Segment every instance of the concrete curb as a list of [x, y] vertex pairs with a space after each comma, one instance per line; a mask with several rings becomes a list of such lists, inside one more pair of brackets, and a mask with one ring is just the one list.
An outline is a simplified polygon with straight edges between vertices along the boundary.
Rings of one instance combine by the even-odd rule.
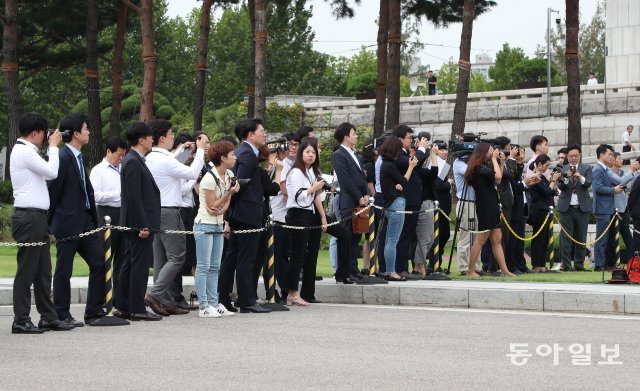
[[[462, 308], [529, 311], [590, 313], [624, 315], [640, 315], [640, 286], [629, 285], [580, 284], [530, 283], [483, 281], [417, 281], [379, 285], [350, 285], [336, 284], [333, 279], [326, 279], [316, 284], [316, 298], [327, 303], [350, 304], [395, 305], [428, 306]], [[86, 299], [86, 279], [76, 279], [72, 284], [71, 298], [73, 304], [85, 303]], [[12, 287], [5, 283], [0, 288], [0, 305], [12, 305]], [[193, 278], [185, 278], [184, 286], [185, 298], [194, 289]], [[264, 290], [261, 285], [258, 290], [261, 294]]]

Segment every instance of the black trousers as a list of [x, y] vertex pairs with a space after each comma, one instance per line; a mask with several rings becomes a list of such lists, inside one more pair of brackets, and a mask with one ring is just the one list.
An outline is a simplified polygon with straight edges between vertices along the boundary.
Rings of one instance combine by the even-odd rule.
[[[235, 234], [231, 233], [225, 257], [222, 261], [219, 276], [219, 301], [226, 306], [230, 306], [230, 296], [233, 288], [234, 276], [234, 272], [237, 286], [238, 304], [240, 308], [255, 305], [255, 299], [252, 287], [253, 268], [256, 261], [257, 252], [260, 238], [260, 233]], [[230, 227], [232, 231], [236, 230], [253, 229], [257, 227], [255, 227], [239, 224]]]
[[267, 271], [268, 267], [268, 243], [269, 237], [271, 233], [269, 229], [265, 231], [260, 233], [260, 237], [257, 252], [256, 261], [253, 268], [252, 281], [252, 290], [254, 299], [258, 300], [258, 295], [257, 290], [260, 273], [262, 272], [265, 279], [264, 283], [265, 291], [268, 291], [268, 284], [266, 280]]
[[[411, 253], [412, 244], [416, 239], [416, 231], [419, 214], [414, 213], [412, 214], [406, 214], [402, 231], [397, 245], [396, 266], [396, 273], [408, 272], [408, 260], [414, 256], [415, 252]], [[406, 210], [420, 210], [420, 205], [416, 206], [407, 206]]]
[[116, 308], [123, 312], [142, 313], [146, 311], [144, 300], [148, 283], [149, 269], [153, 263], [153, 247], [154, 235], [152, 232], [147, 239], [140, 239], [137, 232], [127, 232], [125, 235], [126, 249], [120, 274], [118, 289], [118, 293], [119, 298]]
[[[377, 257], [378, 269], [380, 273], [386, 273], [386, 263], [384, 257], [384, 252], [386, 236], [386, 220], [384, 217], [384, 211], [375, 208], [375, 212], [376, 238], [377, 244], [376, 253]], [[383, 206], [383, 197], [382, 193], [375, 193], [375, 205], [379, 206]]]
[[14, 210], [11, 220], [12, 228], [12, 236], [17, 243], [46, 242], [43, 246], [18, 247], [17, 258], [17, 271], [14, 279], [13, 290], [13, 299], [14, 321], [19, 324], [31, 321], [30, 315], [31, 303], [31, 293], [30, 288], [33, 283], [36, 308], [42, 320], [51, 321], [58, 318], [55, 308], [51, 300], [51, 288], [52, 272], [47, 217], [44, 211], [24, 211]]
[[[104, 253], [102, 248], [103, 240], [103, 233], [98, 233], [78, 239], [57, 243], [57, 261], [53, 281], [53, 300], [59, 319], [63, 320], [71, 317], [70, 311], [70, 297], [71, 293], [70, 280], [72, 275], [74, 258], [77, 252], [83, 258], [89, 267], [89, 278], [87, 296], [87, 301], [85, 309], [85, 316], [92, 316], [102, 313], [105, 302], [105, 270]], [[96, 228], [89, 213], [86, 211], [83, 233]]]
[[[549, 236], [550, 234], [548, 228], [544, 228], [540, 234], [531, 241], [531, 263], [533, 267], [545, 267], [548, 257], [548, 249]], [[530, 217], [530, 222], [534, 233], [538, 231], [544, 222], [549, 212], [546, 210], [542, 210], [531, 208]]]
[[[361, 234], [353, 234], [352, 221], [348, 219], [339, 224], [349, 233], [341, 237], [337, 237], [337, 247], [338, 263], [335, 275], [335, 279], [343, 279], [349, 277], [353, 263], [357, 265], [357, 261], [359, 253], [358, 245], [361, 238]], [[342, 217], [350, 216], [353, 212], [350, 210], [340, 210]]]
[[[509, 230], [507, 237], [505, 251], [505, 260], [509, 271], [524, 271], [526, 267], [526, 262], [524, 256], [524, 242], [518, 240]], [[524, 235], [525, 224], [523, 220], [512, 220], [510, 223], [512, 228], [519, 236], [523, 237]], [[511, 256], [506, 257], [507, 252]]]
[[277, 225], [273, 227], [274, 239], [274, 258], [275, 278], [281, 292], [281, 297], [285, 297], [288, 293], [286, 286], [286, 276], [289, 260], [289, 245], [290, 241], [289, 234], [289, 230]]
[[[113, 271], [112, 275], [113, 291], [113, 301], [115, 307], [118, 297], [117, 292], [117, 288], [119, 281], [119, 276], [123, 262], [125, 249], [125, 240], [123, 232], [111, 229], [111, 235], [112, 267]], [[108, 215], [111, 219], [111, 225], [120, 225], [120, 207], [97, 206], [98, 224], [101, 226], [105, 224], [104, 217]]]
[[[622, 148], [622, 152], [629, 152], [631, 151], [631, 147], [626, 145], [623, 145]], [[631, 161], [627, 159], [628, 160], [623, 160], [623, 165], [628, 165], [632, 162]]]
[[[290, 230], [290, 261], [286, 278], [286, 285], [289, 291], [298, 291], [299, 279], [301, 268], [303, 272], [302, 288], [299, 293], [302, 298], [315, 299], [315, 279], [318, 253], [320, 245], [320, 239], [322, 232], [319, 228], [311, 230]], [[286, 219], [287, 225], [304, 226], [313, 226], [320, 225], [321, 221], [319, 215], [313, 211], [296, 208], [290, 208], [287, 213]]]

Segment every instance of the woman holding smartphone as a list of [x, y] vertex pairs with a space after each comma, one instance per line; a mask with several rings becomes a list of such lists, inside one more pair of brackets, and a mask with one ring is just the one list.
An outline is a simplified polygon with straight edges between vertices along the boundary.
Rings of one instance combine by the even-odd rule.
[[[305, 227], [322, 225], [322, 229], [290, 229], [290, 258], [286, 278], [286, 285], [288, 289], [287, 304], [292, 305], [306, 306], [310, 304], [299, 296], [298, 291], [300, 272], [304, 264], [304, 271], [315, 271], [320, 243], [321, 234], [326, 231], [327, 222], [321, 199], [321, 195], [325, 182], [320, 176], [318, 147], [316, 138], [306, 137], [301, 142], [297, 152], [296, 159], [286, 179], [286, 187], [288, 193], [286, 223], [289, 225]], [[315, 273], [308, 272], [303, 278], [303, 291], [314, 291], [305, 285], [315, 284]]]

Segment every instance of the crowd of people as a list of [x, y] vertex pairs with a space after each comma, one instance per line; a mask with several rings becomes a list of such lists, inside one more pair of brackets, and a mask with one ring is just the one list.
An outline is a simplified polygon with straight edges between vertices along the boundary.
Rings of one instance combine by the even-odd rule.
[[[597, 147], [598, 163], [593, 167], [581, 162], [581, 147], [575, 144], [560, 150], [561, 161], [550, 161], [547, 138], [534, 135], [529, 146], [534, 154], [525, 164], [525, 149], [503, 136], [491, 143], [479, 142], [467, 150], [457, 151], [450, 166], [448, 144], [432, 140], [428, 131], [415, 135], [411, 126], [399, 125], [381, 139], [365, 141], [361, 154], [355, 150], [359, 138], [354, 125], [344, 122], [335, 129], [331, 173], [320, 172], [320, 144], [310, 127], [302, 126], [294, 133], [285, 133], [277, 145], [268, 145], [263, 121], [249, 118], [235, 125], [235, 138], [226, 136], [212, 143], [205, 133], [175, 135], [170, 121], [135, 122], [125, 130], [126, 142], [118, 137], [107, 139], [104, 160], [88, 171], [81, 152], [91, 136], [84, 116], [73, 114], [62, 118], [57, 131], [48, 131], [48, 121], [38, 113], [26, 113], [19, 122], [19, 137], [9, 160], [14, 193], [13, 236], [18, 243], [39, 243], [18, 248], [18, 267], [14, 283], [14, 333], [41, 333], [47, 330], [71, 330], [105, 317], [105, 268], [101, 234], [79, 235], [103, 226], [108, 215], [112, 224], [131, 229], [112, 232], [114, 315], [136, 321], [155, 321], [196, 311], [200, 318], [232, 317], [235, 313], [271, 313], [257, 292], [260, 273], [267, 267], [268, 219], [272, 222], [276, 290], [275, 300], [287, 305], [306, 306], [320, 302], [315, 298], [316, 268], [322, 233], [330, 234], [330, 256], [336, 284], [354, 284], [371, 271], [392, 282], [419, 279], [437, 270], [442, 261], [442, 252], [451, 236], [452, 190], [456, 199], [457, 268], [459, 273], [474, 276], [490, 273], [506, 277], [552, 271], [548, 251], [550, 206], [556, 208], [561, 224], [559, 267], [563, 271], [584, 270], [587, 225], [593, 213], [600, 239], [594, 248], [595, 270], [612, 267], [613, 235], [608, 235], [609, 221], [619, 212], [621, 233], [628, 250], [640, 248], [640, 236], [631, 234], [630, 218], [640, 225], [640, 181], [634, 184], [640, 165], [636, 160], [628, 173], [622, 172], [622, 159], [608, 144]], [[76, 253], [89, 265], [89, 285], [83, 323], [70, 314], [70, 280]], [[362, 233], [351, 222], [354, 210], [374, 205], [378, 243], [364, 243], [362, 269], [358, 263]], [[183, 295], [182, 275], [194, 274], [198, 304], [190, 304]], [[538, 233], [531, 243], [531, 269], [526, 264], [523, 240], [526, 222]], [[30, 319], [31, 284], [41, 321], [35, 326]], [[48, 234], [56, 237], [56, 267], [52, 277]], [[377, 246], [378, 268], [370, 268], [369, 246]], [[444, 216], [438, 219], [438, 243], [434, 243], [435, 212]], [[197, 231], [195, 235], [174, 234], [175, 230]], [[38, 153], [46, 143], [48, 160]], [[153, 268], [153, 285], [148, 287], [149, 269]], [[231, 300], [235, 284], [238, 299]]]

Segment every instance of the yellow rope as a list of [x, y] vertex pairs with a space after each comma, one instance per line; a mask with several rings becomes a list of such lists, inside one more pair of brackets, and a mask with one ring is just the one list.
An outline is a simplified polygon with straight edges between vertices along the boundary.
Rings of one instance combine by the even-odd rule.
[[503, 213], [501, 211], [501, 218], [505, 224], [505, 225], [510, 232], [515, 237], [519, 240], [524, 241], [529, 241], [534, 239], [541, 234], [542, 231], [546, 228], [547, 228], [547, 223], [549, 219], [549, 217], [551, 213], [548, 213], [544, 221], [537, 232], [530, 237], [529, 238], [525, 237], [521, 237], [516, 233], [514, 231], [512, 227], [510, 226]]
[[603, 238], [610, 228], [613, 222], [620, 216], [616, 213], [611, 219], [608, 225], [601, 235], [591, 242], [581, 242], [575, 239], [569, 235], [565, 229], [560, 223], [559, 218], [555, 215], [554, 214], [554, 218], [560, 227], [562, 231], [570, 240], [576, 244], [583, 246], [590, 246], [594, 244]]

